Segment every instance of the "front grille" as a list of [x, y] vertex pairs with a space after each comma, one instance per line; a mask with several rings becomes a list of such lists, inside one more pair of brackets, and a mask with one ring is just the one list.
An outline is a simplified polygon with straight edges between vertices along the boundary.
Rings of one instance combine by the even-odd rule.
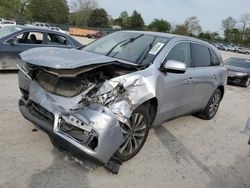
[[43, 70], [39, 70], [37, 74], [36, 75], [36, 79], [43, 88], [47, 91], [53, 94], [61, 96], [70, 97], [76, 96], [86, 89], [83, 83], [76, 78], [58, 77], [58, 76], [51, 73], [47, 72]]

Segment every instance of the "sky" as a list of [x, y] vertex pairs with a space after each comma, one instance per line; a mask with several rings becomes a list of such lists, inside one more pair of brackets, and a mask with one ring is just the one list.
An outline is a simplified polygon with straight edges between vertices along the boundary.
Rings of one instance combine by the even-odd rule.
[[231, 16], [238, 20], [241, 14], [250, 13], [250, 0], [96, 0], [99, 8], [105, 8], [110, 15], [114, 18], [119, 17], [120, 13], [126, 10], [130, 14], [135, 10], [140, 12], [146, 24], [148, 24], [155, 18], [164, 19], [175, 25], [183, 23], [185, 19], [191, 16], [197, 16], [200, 21], [203, 31], [216, 31], [221, 34], [223, 33], [221, 24], [222, 20], [230, 16]]

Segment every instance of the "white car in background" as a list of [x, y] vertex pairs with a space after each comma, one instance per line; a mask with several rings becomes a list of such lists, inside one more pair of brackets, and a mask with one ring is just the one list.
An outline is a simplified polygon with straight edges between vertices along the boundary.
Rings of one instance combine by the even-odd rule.
[[16, 25], [16, 22], [12, 21], [4, 20], [5, 21], [1, 21], [0, 24], [0, 28], [2, 28], [8, 26], [12, 26]]
[[51, 27], [49, 28], [53, 31], [57, 31], [65, 34], [69, 34], [67, 32], [57, 27]]
[[50, 27], [50, 25], [46, 23], [35, 22], [31, 24], [26, 24], [26, 26], [32, 26], [45, 28], [49, 29]]

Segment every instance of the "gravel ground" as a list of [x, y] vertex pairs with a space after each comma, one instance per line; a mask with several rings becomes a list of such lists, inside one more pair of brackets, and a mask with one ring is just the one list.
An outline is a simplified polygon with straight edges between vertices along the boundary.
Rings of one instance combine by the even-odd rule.
[[[104, 169], [100, 167], [95, 170], [90, 170], [81, 166], [65, 155], [54, 148], [46, 134], [41, 131], [35, 131], [33, 125], [22, 117], [18, 110], [17, 103], [20, 93], [18, 89], [17, 78], [16, 72], [1, 73], [0, 76], [0, 121], [0, 165], [1, 169], [0, 178], [0, 187], [103, 187], [171, 187], [182, 188], [223, 187], [227, 188], [244, 187], [250, 187], [250, 148], [247, 144], [248, 137], [242, 133], [245, 123], [250, 113], [250, 105], [249, 101], [250, 93], [250, 87], [246, 89], [240, 87], [228, 86], [219, 110], [215, 118], [209, 121], [202, 120], [192, 116], [185, 116], [166, 123], [154, 129], [151, 129], [147, 140], [143, 148], [136, 157], [122, 165], [118, 175], [112, 175], [107, 173]], [[223, 52], [223, 57], [226, 58], [233, 54]]]

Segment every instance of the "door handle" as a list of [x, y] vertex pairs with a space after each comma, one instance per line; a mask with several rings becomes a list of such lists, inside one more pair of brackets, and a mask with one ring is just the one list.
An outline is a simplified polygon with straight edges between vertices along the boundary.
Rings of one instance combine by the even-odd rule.
[[212, 78], [216, 78], [216, 76], [217, 75], [213, 74]]
[[193, 82], [193, 78], [191, 77], [190, 76], [187, 80], [188, 83], [192, 83]]

